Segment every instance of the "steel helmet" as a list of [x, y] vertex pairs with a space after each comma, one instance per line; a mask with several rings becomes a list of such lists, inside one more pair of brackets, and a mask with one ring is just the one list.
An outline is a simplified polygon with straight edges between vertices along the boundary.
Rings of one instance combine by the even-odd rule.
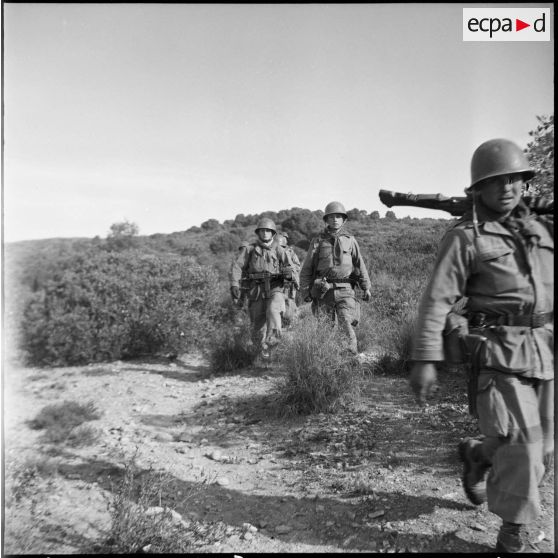
[[249, 242], [245, 240], [246, 241], [242, 241], [238, 249], [240, 250], [244, 248], [247, 248], [250, 244]]
[[267, 229], [272, 230], [273, 234], [276, 234], [276, 228], [275, 224], [270, 218], [264, 217], [265, 218], [261, 218], [257, 224], [257, 225], [255, 230], [256, 234], [259, 229]]
[[279, 246], [286, 247], [288, 243], [287, 240], [288, 237], [286, 233], [280, 233], [278, 237]]
[[325, 207], [323, 219], [325, 220], [328, 215], [336, 213], [342, 214], [346, 220], [348, 218], [344, 206], [339, 202], [334, 201], [329, 203]]
[[535, 172], [530, 166], [526, 156], [522, 149], [510, 140], [504, 139], [495, 139], [484, 142], [476, 149], [472, 157], [471, 164], [471, 187], [485, 179], [501, 175], [516, 173], [522, 173], [524, 179], [528, 180], [534, 176]]

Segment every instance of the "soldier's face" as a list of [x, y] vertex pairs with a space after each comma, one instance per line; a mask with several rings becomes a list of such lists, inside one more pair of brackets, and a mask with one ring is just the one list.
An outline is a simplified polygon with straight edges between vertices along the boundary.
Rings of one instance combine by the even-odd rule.
[[339, 213], [333, 213], [327, 215], [325, 220], [327, 225], [329, 229], [337, 230], [343, 225], [344, 221], [345, 220], [343, 215]]
[[266, 242], [268, 242], [272, 239], [273, 235], [273, 231], [269, 229], [264, 228], [262, 229], [258, 229], [258, 235], [261, 241]]
[[508, 174], [486, 179], [479, 189], [479, 194], [482, 201], [487, 207], [498, 213], [505, 214], [511, 212], [518, 204], [520, 200], [523, 187], [523, 180], [521, 174]]

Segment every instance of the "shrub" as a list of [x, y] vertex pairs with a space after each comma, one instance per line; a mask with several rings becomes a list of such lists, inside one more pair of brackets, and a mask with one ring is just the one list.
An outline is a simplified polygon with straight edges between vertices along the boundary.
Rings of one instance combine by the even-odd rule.
[[200, 225], [202, 230], [207, 231], [212, 231], [220, 229], [222, 227], [219, 222], [218, 220], [212, 218], [204, 222]]
[[253, 364], [257, 356], [257, 351], [251, 340], [251, 328], [246, 316], [239, 325], [223, 324], [221, 329], [215, 332], [211, 339], [210, 345], [208, 349], [208, 357], [212, 371], [217, 372], [230, 372], [247, 367]]
[[80, 428], [83, 423], [100, 418], [100, 414], [93, 402], [88, 402], [84, 404], [73, 401], [64, 401], [63, 403], [46, 406], [38, 413], [36, 417], [29, 422], [30, 427], [37, 430], [44, 430], [44, 440], [54, 443], [58, 443], [70, 441], [70, 445], [85, 445], [89, 442], [92, 443], [96, 438], [90, 429], [81, 430], [82, 437], [80, 434]]
[[296, 325], [289, 336], [285, 335], [282, 342], [278, 347], [276, 355], [279, 363], [286, 375], [279, 387], [282, 406], [288, 414], [306, 414], [327, 411], [334, 411], [340, 406], [353, 400], [358, 391], [360, 379], [357, 362], [348, 355], [345, 341], [325, 316], [305, 315]]
[[416, 319], [416, 313], [403, 314], [399, 319], [393, 321], [392, 332], [389, 342], [384, 345], [374, 366], [374, 370], [381, 373], [395, 375], [405, 375], [409, 372], [412, 342]]
[[242, 240], [237, 236], [233, 234], [227, 232], [223, 232], [214, 236], [211, 240], [209, 246], [212, 253], [217, 254], [221, 254], [225, 253], [236, 252]]
[[65, 441], [66, 445], [73, 447], [83, 447], [92, 445], [100, 438], [100, 431], [91, 425], [87, 424], [83, 424], [76, 427], [70, 431]]
[[29, 298], [23, 314], [22, 327], [22, 346], [26, 353], [28, 363], [36, 365], [69, 365], [105, 361], [163, 352], [183, 352], [192, 347], [200, 346], [212, 330], [219, 311], [218, 298], [220, 289], [216, 272], [212, 268], [197, 265], [193, 259], [168, 254], [160, 256], [142, 254], [137, 251], [113, 252], [92, 249], [69, 257], [59, 263], [50, 276]]

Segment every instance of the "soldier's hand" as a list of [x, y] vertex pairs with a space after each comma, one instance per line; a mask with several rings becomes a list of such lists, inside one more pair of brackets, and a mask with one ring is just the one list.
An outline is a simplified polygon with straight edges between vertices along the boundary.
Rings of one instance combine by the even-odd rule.
[[371, 293], [370, 289], [367, 289], [364, 293], [362, 297], [362, 298], [365, 302], [369, 302], [371, 299]]
[[240, 297], [240, 288], [237, 286], [231, 286], [230, 289], [231, 295], [233, 299], [234, 300], [238, 300]]
[[436, 382], [437, 378], [436, 365], [432, 362], [416, 362], [413, 366], [410, 373], [410, 384], [419, 405], [424, 405], [426, 399], [432, 395], [436, 391], [437, 387]]

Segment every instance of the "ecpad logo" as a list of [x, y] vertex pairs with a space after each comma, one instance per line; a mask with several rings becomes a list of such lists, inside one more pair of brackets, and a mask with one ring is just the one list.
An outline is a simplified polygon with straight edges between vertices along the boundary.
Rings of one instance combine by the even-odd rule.
[[463, 8], [463, 41], [550, 41], [550, 33], [551, 17], [549, 8]]

